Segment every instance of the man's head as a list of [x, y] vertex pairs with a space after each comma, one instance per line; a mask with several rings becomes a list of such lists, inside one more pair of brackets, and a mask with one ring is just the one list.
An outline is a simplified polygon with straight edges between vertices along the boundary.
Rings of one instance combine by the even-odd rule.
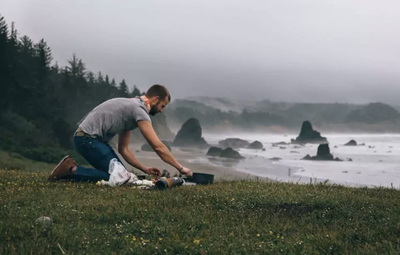
[[165, 106], [170, 102], [171, 98], [170, 94], [167, 88], [164, 86], [157, 84], [155, 84], [148, 89], [145, 95], [148, 99], [150, 103], [150, 109], [149, 114], [154, 116], [156, 114], [162, 111]]

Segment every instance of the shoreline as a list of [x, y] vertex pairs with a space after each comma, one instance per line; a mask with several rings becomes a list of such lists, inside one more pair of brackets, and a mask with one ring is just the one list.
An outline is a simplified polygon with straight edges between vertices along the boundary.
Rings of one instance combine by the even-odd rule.
[[[206, 158], [206, 151], [194, 148], [182, 148], [172, 147], [172, 153], [177, 160], [184, 166], [189, 168], [193, 173], [197, 172], [199, 173], [214, 174], [214, 181], [221, 180], [227, 181], [232, 180], [264, 180], [262, 181], [270, 180], [269, 178], [263, 177], [248, 173], [239, 171], [232, 167], [219, 167], [208, 163], [192, 162], [192, 161], [202, 157]], [[162, 171], [165, 169], [173, 176], [180, 173], [176, 169], [163, 161], [155, 152], [143, 151], [140, 150], [140, 146], [135, 145], [131, 145], [131, 148], [135, 156], [143, 165], [157, 167]], [[128, 170], [138, 175], [143, 175], [144, 173], [127, 164], [125, 160], [117, 153], [126, 166]]]
[[[173, 154], [182, 165], [189, 168], [193, 172], [205, 173], [214, 175], [214, 181], [235, 181], [244, 180], [270, 182], [301, 184], [311, 184], [324, 183], [352, 188], [377, 188], [375, 187], [391, 188], [387, 185], [364, 184], [342, 181], [338, 181], [307, 176], [296, 175], [295, 170], [291, 173], [294, 175], [287, 177], [279, 176], [262, 176], [243, 171], [239, 171], [233, 167], [229, 167], [225, 166], [221, 167], [213, 165], [210, 163], [191, 162], [191, 160], [195, 160], [201, 158], [207, 158], [207, 155], [201, 153], [199, 149], [184, 148], [185, 151], [174, 147], [173, 149]], [[155, 152], [141, 151], [139, 147], [139, 152], [135, 151], [135, 157], [144, 165], [158, 167], [161, 171], [166, 170], [170, 173], [171, 177], [179, 172], [166, 163], [161, 160]], [[120, 157], [130, 171], [137, 175], [144, 175], [144, 173], [134, 168], [125, 162], [122, 157]], [[274, 170], [281, 171], [287, 167], [280, 165], [275, 165]], [[222, 163], [224, 160], [215, 159]], [[400, 187], [393, 187], [400, 190]]]

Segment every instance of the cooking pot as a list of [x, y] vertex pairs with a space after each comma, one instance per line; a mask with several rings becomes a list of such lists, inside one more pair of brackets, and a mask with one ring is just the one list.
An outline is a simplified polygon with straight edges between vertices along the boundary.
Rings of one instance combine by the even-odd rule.
[[201, 173], [194, 172], [192, 176], [193, 177], [185, 178], [185, 181], [197, 183], [195, 184], [212, 184], [214, 179], [214, 175], [211, 174]]

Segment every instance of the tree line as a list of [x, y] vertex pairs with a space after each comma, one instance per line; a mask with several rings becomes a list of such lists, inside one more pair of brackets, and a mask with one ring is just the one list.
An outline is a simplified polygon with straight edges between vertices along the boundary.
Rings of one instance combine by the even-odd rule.
[[[76, 123], [89, 111], [101, 102], [114, 97], [132, 97], [144, 94], [136, 86], [131, 90], [125, 80], [117, 82], [106, 74], [99, 72], [95, 73], [89, 70], [83, 61], [74, 54], [68, 61], [67, 65], [63, 67], [53, 62], [51, 49], [43, 38], [37, 43], [26, 35], [20, 36], [13, 23], [9, 26], [4, 17], [0, 15], [0, 82], [1, 86], [0, 97], [0, 121], [1, 125], [0, 134], [0, 146], [2, 150], [14, 151], [30, 158], [51, 162], [57, 162], [62, 155], [67, 152], [73, 153], [72, 134], [77, 127]], [[159, 116], [155, 120], [156, 129], [160, 129], [158, 123], [165, 124], [165, 116]]]

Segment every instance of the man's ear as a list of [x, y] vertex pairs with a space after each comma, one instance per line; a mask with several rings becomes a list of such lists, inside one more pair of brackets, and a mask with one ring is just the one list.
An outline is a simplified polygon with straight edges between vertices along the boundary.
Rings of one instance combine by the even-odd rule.
[[157, 104], [159, 101], [159, 96], [155, 96], [153, 99], [153, 104]]

